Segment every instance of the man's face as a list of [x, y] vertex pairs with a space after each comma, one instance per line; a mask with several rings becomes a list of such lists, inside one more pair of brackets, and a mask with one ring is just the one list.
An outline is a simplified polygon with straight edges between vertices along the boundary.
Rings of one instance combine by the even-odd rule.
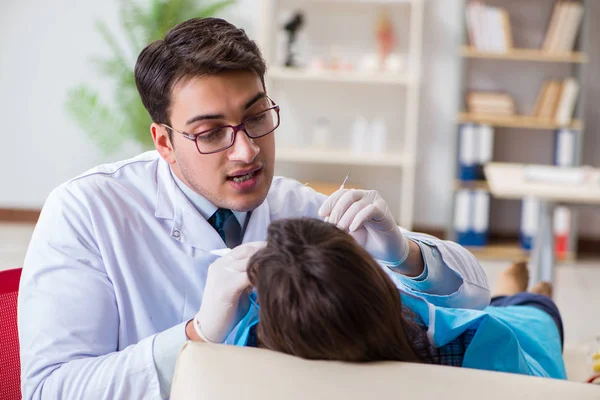
[[[274, 170], [274, 132], [257, 139], [250, 139], [243, 130], [236, 132], [234, 145], [223, 151], [212, 154], [199, 154], [195, 143], [176, 132], [172, 131], [173, 143], [169, 142], [167, 129], [157, 124], [152, 124], [152, 132], [156, 147], [163, 158], [170, 164], [175, 175], [191, 188], [218, 207], [231, 209], [237, 211], [249, 211], [259, 206], [265, 199], [272, 181]], [[262, 84], [258, 76], [254, 72], [236, 71], [184, 80], [174, 87], [171, 97], [170, 121], [172, 128], [179, 131], [194, 134], [227, 125], [235, 126], [242, 123], [245, 119], [254, 116], [272, 105], [266, 97]]]

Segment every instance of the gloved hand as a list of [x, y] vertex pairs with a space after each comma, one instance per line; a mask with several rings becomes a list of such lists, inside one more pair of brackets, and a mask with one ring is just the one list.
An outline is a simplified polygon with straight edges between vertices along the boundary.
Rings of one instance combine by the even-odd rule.
[[218, 259], [209, 266], [205, 288], [201, 306], [193, 321], [195, 331], [203, 340], [215, 343], [223, 343], [232, 330], [246, 314], [249, 309], [249, 301], [248, 297], [250, 284], [246, 272], [249, 259], [254, 253], [265, 246], [265, 242], [253, 242], [240, 245], [232, 250], [229, 254]]
[[408, 239], [402, 234], [391, 213], [387, 204], [381, 197], [377, 191], [371, 190], [354, 190], [340, 189], [331, 195], [323, 204], [319, 210], [319, 215], [327, 222], [333, 223], [341, 229], [350, 233], [355, 239], [362, 246], [376, 259], [394, 265], [398, 265], [405, 261], [408, 256], [409, 250]]

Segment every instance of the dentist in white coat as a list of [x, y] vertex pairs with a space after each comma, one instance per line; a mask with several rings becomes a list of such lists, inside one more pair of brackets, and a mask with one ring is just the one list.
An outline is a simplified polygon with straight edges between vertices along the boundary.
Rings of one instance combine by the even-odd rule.
[[[324, 218], [350, 232], [379, 261], [399, 275], [401, 288], [442, 306], [484, 308], [491, 298], [485, 274], [473, 256], [456, 244], [398, 229], [384, 200], [374, 191], [340, 190], [328, 198], [295, 181], [273, 176], [275, 153], [275, 131], [284, 112], [266, 94], [264, 83], [265, 65], [257, 46], [239, 29], [220, 19], [193, 19], [173, 28], [164, 39], [149, 44], [139, 56], [134, 74], [140, 95], [153, 121], [151, 131], [156, 150], [125, 161], [99, 166], [57, 187], [47, 198], [25, 259], [18, 303], [23, 399], [159, 399], [168, 397], [177, 354], [187, 339], [229, 344], [248, 305], [239, 300], [247, 289], [246, 260], [257, 248], [252, 242], [265, 240], [268, 224], [275, 219], [303, 216]], [[210, 251], [227, 247], [236, 249], [221, 259]]]

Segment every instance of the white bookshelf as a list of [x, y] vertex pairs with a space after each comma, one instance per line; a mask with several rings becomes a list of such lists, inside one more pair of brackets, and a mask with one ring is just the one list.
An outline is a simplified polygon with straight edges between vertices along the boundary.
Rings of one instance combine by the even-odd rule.
[[423, 0], [304, 0], [305, 2], [322, 3], [342, 4], [347, 3], [356, 3], [368, 5], [411, 5], [411, 3], [416, 3]]
[[[557, 52], [544, 50], [540, 40], [544, 39], [550, 24], [554, 5], [558, 0], [542, 2], [532, 0], [520, 2], [505, 2], [501, 0], [487, 0], [486, 5], [505, 8], [511, 17], [513, 39], [520, 47], [510, 48], [502, 52], [483, 51], [476, 48], [468, 38], [466, 14], [461, 12], [461, 24], [464, 30], [464, 44], [457, 49], [461, 62], [461, 106], [456, 119], [458, 125], [469, 123], [491, 125], [494, 129], [494, 141], [500, 142], [500, 151], [494, 151], [493, 161], [503, 161], [510, 156], [511, 162], [541, 164], [549, 161], [540, 161], [540, 142], [536, 142], [539, 147], [532, 147], [527, 136], [538, 135], [548, 141], [555, 140], [554, 131], [564, 128], [580, 132], [575, 148], [575, 166], [581, 162], [585, 124], [584, 108], [585, 72], [589, 60], [586, 28], [590, 23], [590, 0], [576, 0], [585, 7], [583, 20], [573, 50]], [[537, 94], [541, 87], [540, 83], [548, 79], [563, 79], [571, 76], [578, 80], [580, 88], [573, 119], [565, 125], [557, 124], [554, 118], [542, 119], [531, 115], [531, 110], [525, 101], [518, 106], [523, 114], [508, 116], [479, 115], [467, 111], [464, 96], [470, 90], [506, 91], [523, 100], [527, 99], [526, 92]], [[513, 261], [529, 257], [529, 251], [522, 249], [518, 239], [521, 227], [521, 207], [517, 202], [493, 201], [490, 205], [489, 229], [491, 233], [489, 243], [485, 246], [469, 248], [477, 257], [483, 259], [509, 259]], [[572, 215], [569, 250], [563, 255], [563, 260], [572, 260], [576, 257], [577, 225], [576, 210], [572, 209]], [[453, 188], [454, 193], [464, 189], [489, 191], [487, 181], [463, 181], [457, 180]], [[450, 239], [457, 240], [457, 235], [454, 224], [455, 212], [453, 207], [447, 230]], [[455, 138], [455, 169], [458, 169], [459, 134]], [[532, 12], [534, 4], [543, 3], [537, 12]], [[548, 15], [548, 20], [544, 21], [537, 16]], [[500, 64], [508, 64], [504, 69], [499, 69]], [[552, 155], [548, 154], [545, 159], [551, 161]], [[506, 243], [506, 237], [510, 238], [513, 243]], [[535, 76], [529, 71], [535, 67]], [[517, 79], [521, 75], [530, 79]], [[531, 14], [517, 14], [527, 11]], [[510, 220], [502, 216], [511, 216]], [[504, 222], [510, 221], [510, 226]]]
[[[316, 91], [315, 96], [325, 95], [332, 85], [344, 85], [344, 93], [354, 93], [357, 89], [369, 94], [369, 102], [389, 111], [392, 115], [402, 115], [401, 122], [397, 124], [386, 123], [388, 136], [399, 148], [390, 148], [382, 153], [355, 153], [340, 146], [329, 149], [284, 145], [277, 139], [276, 162], [292, 164], [294, 172], [304, 165], [318, 165], [319, 176], [314, 176], [314, 180], [320, 181], [329, 168], [348, 166], [352, 171], [368, 169], [369, 178], [363, 187], [382, 191], [383, 187], [373, 187], [371, 181], [376, 181], [398, 199], [387, 199], [398, 222], [404, 228], [411, 229], [413, 225], [415, 182], [415, 168], [419, 111], [420, 81], [424, 4], [424, 0], [260, 0], [260, 13], [262, 20], [259, 24], [258, 40], [269, 67], [266, 78], [267, 87], [271, 94], [274, 90], [293, 90], [284, 85], [293, 84], [295, 90]], [[302, 68], [287, 68], [277, 63], [278, 33], [281, 29], [280, 12], [282, 8], [302, 10], [310, 6], [322, 8], [337, 16], [344, 13], [346, 6], [355, 11], [356, 25], [372, 25], [376, 22], [365, 17], [380, 9], [392, 10], [392, 16], [401, 14], [409, 22], [393, 20], [396, 35], [403, 44], [395, 49], [406, 55], [407, 63], [403, 73], [367, 72], [356, 70], [333, 70]], [[400, 99], [402, 109], [394, 108], [374, 94], [374, 90], [393, 90], [393, 95]], [[352, 107], [352, 94], [335, 100], [336, 104], [331, 104], [332, 109], [348, 104], [348, 108]], [[383, 182], [369, 177], [386, 170], [386, 176], [395, 176]], [[282, 118], [286, 118], [292, 110], [281, 109]], [[328, 37], [321, 37], [319, 41], [327, 42]], [[308, 100], [301, 106], [306, 107], [311, 105]], [[401, 34], [396, 28], [405, 29]]]
[[353, 153], [349, 151], [340, 151], [316, 149], [305, 149], [277, 148], [277, 157], [279, 161], [284, 161], [306, 163], [338, 164], [341, 165], [353, 165], [391, 167], [409, 167], [413, 166], [414, 162], [413, 158], [408, 154], [402, 153], [387, 153], [381, 154], [357, 153]]
[[399, 85], [403, 86], [416, 84], [418, 81], [408, 74], [376, 73], [378, 74], [358, 71], [339, 71], [317, 70], [300, 70], [292, 68], [282, 67], [271, 67], [268, 73], [270, 79], [275, 80], [317, 81], [364, 84], [380, 84]]

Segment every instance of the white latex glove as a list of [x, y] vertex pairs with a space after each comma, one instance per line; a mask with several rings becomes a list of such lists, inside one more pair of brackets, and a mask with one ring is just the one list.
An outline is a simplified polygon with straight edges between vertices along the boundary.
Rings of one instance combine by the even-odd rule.
[[336, 225], [341, 229], [350, 233], [355, 239], [362, 246], [376, 259], [394, 265], [398, 265], [405, 261], [409, 253], [409, 246], [408, 239], [402, 234], [391, 213], [387, 204], [381, 197], [377, 191], [354, 190], [340, 189], [331, 195], [323, 204], [319, 210], [319, 214], [325, 221]]
[[246, 314], [249, 308], [248, 290], [250, 285], [247, 274], [247, 267], [250, 257], [265, 246], [266, 242], [253, 242], [240, 245], [224, 256], [219, 258], [209, 266], [205, 288], [201, 306], [193, 321], [195, 331], [203, 340], [215, 343], [223, 343], [232, 330]]

